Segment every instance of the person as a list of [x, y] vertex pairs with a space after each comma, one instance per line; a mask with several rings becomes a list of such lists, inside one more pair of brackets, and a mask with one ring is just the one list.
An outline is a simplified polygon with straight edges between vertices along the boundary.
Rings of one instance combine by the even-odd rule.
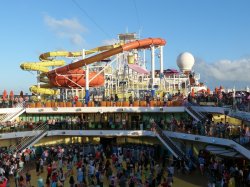
[[47, 177], [46, 182], [46, 187], [50, 187], [50, 177]]
[[115, 94], [115, 102], [118, 102], [119, 100], [118, 96], [119, 95]]
[[51, 177], [52, 169], [51, 164], [49, 164], [47, 168], [47, 178], [50, 178]]
[[173, 164], [166, 169], [168, 169], [168, 173], [172, 175], [173, 177], [174, 173], [174, 164]]
[[113, 174], [111, 178], [110, 176], [110, 180], [109, 183], [110, 181], [109, 187], [115, 187], [116, 186], [115, 183], [115, 179], [116, 179], [114, 175]]
[[122, 174], [119, 179], [119, 186], [122, 187], [126, 187], [126, 180], [127, 180], [125, 175], [123, 174]]
[[129, 103], [131, 107], [133, 103], [133, 99], [132, 96], [129, 96]]
[[173, 176], [170, 174], [169, 173], [167, 179], [168, 187], [172, 187], [174, 181], [173, 180]]
[[7, 185], [8, 179], [2, 174], [0, 174], [0, 187], [6, 187]]
[[26, 184], [28, 185], [29, 183], [29, 187], [31, 185], [30, 180], [31, 182], [31, 175], [28, 170], [26, 173]]
[[128, 182], [129, 186], [130, 187], [135, 187], [135, 177], [133, 176], [131, 176]]
[[39, 159], [37, 159], [35, 165], [36, 163], [36, 171], [38, 177], [39, 174], [40, 167], [40, 163]]
[[15, 186], [18, 187], [18, 182], [20, 177], [18, 171], [16, 169], [14, 172]]
[[43, 179], [40, 175], [39, 173], [37, 181], [37, 186], [40, 187], [44, 187], [44, 183]]
[[21, 187], [25, 187], [26, 185], [26, 183], [22, 174], [19, 179], [19, 185], [17, 186]]
[[40, 166], [40, 172], [43, 173], [44, 163], [43, 159], [41, 157], [39, 160], [40, 164], [39, 162]]
[[161, 184], [162, 187], [168, 187], [168, 183], [166, 178], [164, 178], [164, 180]]
[[199, 162], [200, 167], [200, 171], [203, 177], [204, 174], [204, 170], [205, 160], [203, 157], [204, 156], [199, 156], [198, 160]]
[[62, 168], [60, 168], [59, 177], [59, 181], [63, 184], [64, 184], [65, 178], [65, 176], [63, 172]]
[[84, 176], [83, 172], [81, 168], [79, 168], [77, 172], [77, 180], [80, 185], [82, 185], [84, 180]]
[[4, 175], [5, 174], [5, 170], [1, 167], [0, 168], [0, 175]]
[[71, 175], [69, 181], [70, 187], [74, 187], [75, 182], [74, 177], [75, 176]]

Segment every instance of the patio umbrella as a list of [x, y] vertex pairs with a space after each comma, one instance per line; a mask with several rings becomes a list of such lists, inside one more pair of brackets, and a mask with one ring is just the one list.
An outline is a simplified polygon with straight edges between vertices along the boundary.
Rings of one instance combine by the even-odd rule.
[[8, 91], [4, 90], [2, 98], [4, 102], [5, 101], [7, 100], [7, 92]]
[[14, 99], [14, 94], [13, 90], [11, 90], [9, 96], [11, 101], [15, 100]]
[[20, 91], [20, 97], [23, 98], [23, 91]]

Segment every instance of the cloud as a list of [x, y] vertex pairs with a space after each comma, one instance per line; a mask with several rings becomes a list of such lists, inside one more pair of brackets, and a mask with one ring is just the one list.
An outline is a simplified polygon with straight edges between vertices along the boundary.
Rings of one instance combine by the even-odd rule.
[[45, 23], [58, 37], [67, 38], [71, 41], [72, 44], [78, 45], [82, 45], [84, 42], [82, 35], [83, 34], [87, 32], [87, 29], [82, 25], [79, 22], [76, 18], [68, 19], [57, 19], [47, 15], [44, 16], [44, 21]]
[[245, 58], [233, 61], [229, 60], [222, 60], [215, 62], [211, 64], [206, 63], [204, 60], [200, 59], [196, 59], [196, 62], [194, 67], [195, 71], [201, 74], [201, 80], [205, 81], [207, 84], [212, 86], [213, 87], [221, 85], [231, 88], [235, 86], [241, 88], [245, 86], [250, 85], [250, 58]]

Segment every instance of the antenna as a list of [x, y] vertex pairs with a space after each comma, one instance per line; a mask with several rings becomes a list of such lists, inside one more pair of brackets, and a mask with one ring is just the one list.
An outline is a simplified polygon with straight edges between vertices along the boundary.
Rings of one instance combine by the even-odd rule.
[[126, 27], [126, 33], [128, 33], [128, 27]]
[[138, 39], [142, 38], [141, 37], [141, 34], [143, 30], [143, 28], [142, 26], [139, 30], [138, 35]]

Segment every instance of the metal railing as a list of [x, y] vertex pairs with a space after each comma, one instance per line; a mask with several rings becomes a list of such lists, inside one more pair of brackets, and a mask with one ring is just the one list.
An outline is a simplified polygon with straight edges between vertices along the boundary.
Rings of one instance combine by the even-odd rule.
[[27, 147], [30, 146], [31, 143], [36, 143], [34, 142], [40, 138], [40, 137], [46, 133], [47, 133], [47, 123], [44, 123], [38, 126], [29, 133], [30, 134], [31, 134], [30, 136], [26, 136], [22, 138], [18, 144], [16, 145], [11, 146], [9, 150], [12, 151], [21, 151]]
[[23, 103], [19, 103], [14, 107], [12, 107], [18, 109], [16, 110], [12, 110], [15, 112], [7, 113], [6, 113], [0, 116], [0, 122], [4, 122], [12, 120], [11, 118], [12, 118], [17, 115], [23, 110], [25, 109], [24, 105]]
[[200, 107], [199, 107], [199, 111], [197, 110], [196, 110], [195, 106], [200, 106], [189, 102], [186, 107], [186, 109], [199, 119], [199, 121], [203, 122], [208, 119], [207, 118], [208, 113], [204, 108]]
[[157, 125], [156, 124], [155, 130], [158, 135], [159, 135], [161, 141], [162, 139], [167, 145], [170, 149], [170, 150], [175, 157], [177, 157], [177, 159], [181, 160], [188, 161], [188, 160], [185, 153], [171, 140], [168, 136], [164, 134], [163, 130]]

